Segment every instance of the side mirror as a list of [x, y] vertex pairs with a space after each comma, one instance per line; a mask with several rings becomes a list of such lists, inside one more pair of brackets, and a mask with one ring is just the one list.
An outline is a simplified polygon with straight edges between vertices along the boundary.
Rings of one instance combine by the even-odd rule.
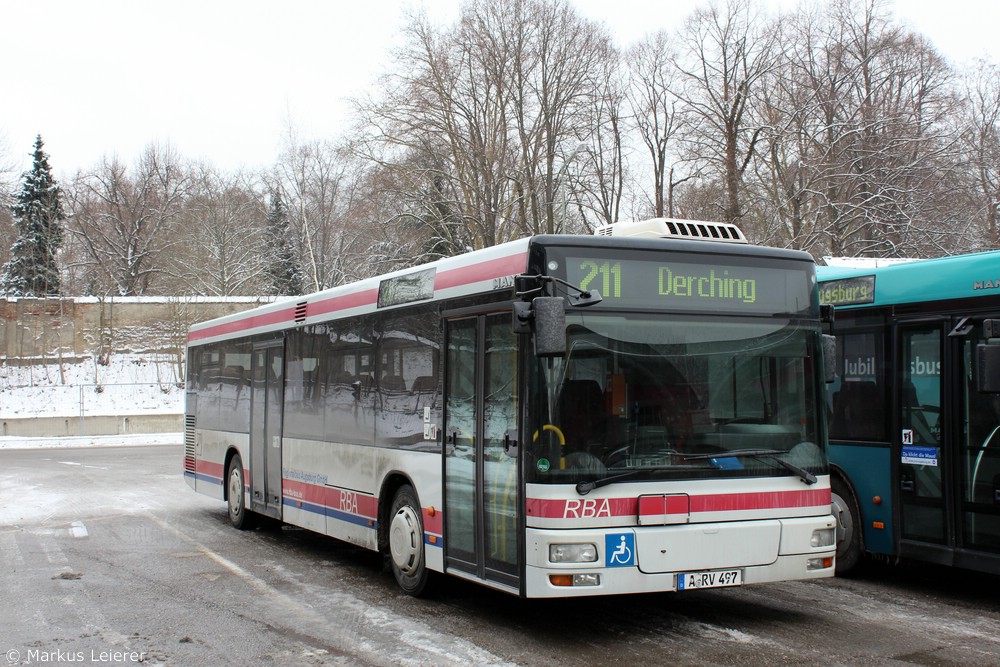
[[532, 323], [534, 316], [531, 303], [523, 301], [515, 301], [512, 305], [512, 331], [516, 334], [530, 334], [532, 331]]
[[983, 323], [983, 334], [986, 342], [976, 345], [976, 374], [977, 390], [982, 393], [1000, 393], [1000, 319], [986, 319]]
[[822, 304], [820, 307], [820, 317], [821, 323], [831, 325], [835, 322], [835, 307], [830, 304]]
[[836, 379], [837, 360], [836, 358], [837, 346], [837, 340], [835, 336], [824, 334], [822, 337], [823, 349], [824, 367], [825, 383], [833, 383]]
[[534, 312], [534, 344], [536, 357], [553, 357], [564, 356], [566, 349], [566, 327], [565, 300], [561, 297], [537, 297], [532, 300], [532, 308]]
[[976, 351], [976, 365], [977, 369], [976, 378], [978, 391], [982, 393], [1000, 393], [1000, 344], [996, 343], [977, 344]]

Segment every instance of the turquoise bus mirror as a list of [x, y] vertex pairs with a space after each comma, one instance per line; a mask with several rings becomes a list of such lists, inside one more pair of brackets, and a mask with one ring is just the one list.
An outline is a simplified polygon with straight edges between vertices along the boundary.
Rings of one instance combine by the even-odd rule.
[[977, 371], [976, 376], [977, 390], [982, 393], [1000, 393], [1000, 339], [992, 339], [991, 342], [979, 344], [976, 348], [976, 363]]
[[1000, 393], [1000, 319], [984, 319], [983, 324], [983, 337], [986, 341], [977, 345], [976, 350], [976, 374], [977, 390], [982, 393]]
[[830, 384], [836, 380], [836, 373], [837, 363], [836, 359], [837, 341], [835, 336], [826, 334], [822, 335], [825, 382]]

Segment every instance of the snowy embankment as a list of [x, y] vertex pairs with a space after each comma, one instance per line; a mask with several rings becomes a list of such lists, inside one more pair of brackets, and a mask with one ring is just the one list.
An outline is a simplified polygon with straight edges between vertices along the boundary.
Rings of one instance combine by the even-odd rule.
[[103, 365], [92, 357], [81, 363], [44, 364], [25, 366], [0, 365], [0, 419], [10, 419], [40, 417], [123, 416], [142, 414], [183, 414], [184, 391], [179, 379], [176, 358], [168, 356], [115, 354]]
[[[70, 429], [76, 434], [76, 424], [92, 418], [120, 417], [126, 422], [158, 415], [182, 415], [184, 407], [184, 391], [175, 357], [164, 355], [150, 355], [116, 354], [102, 364], [92, 357], [78, 363], [44, 364], [21, 366], [0, 363], [0, 419], [4, 424], [4, 430], [0, 437], [0, 449], [30, 447], [78, 447], [100, 445], [158, 444], [179, 443], [183, 437], [181, 433], [122, 433], [99, 436], [17, 437], [6, 436], [9, 423], [21, 423], [48, 424], [53, 417], [70, 424]], [[43, 432], [54, 433], [43, 426]]]

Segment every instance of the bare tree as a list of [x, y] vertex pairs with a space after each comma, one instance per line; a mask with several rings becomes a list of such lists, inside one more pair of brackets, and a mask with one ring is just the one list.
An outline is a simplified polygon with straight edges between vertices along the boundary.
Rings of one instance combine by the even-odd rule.
[[177, 218], [176, 238], [180, 248], [163, 259], [164, 270], [169, 272], [178, 293], [220, 296], [259, 294], [263, 283], [263, 259], [266, 255], [263, 231], [264, 203], [243, 174], [223, 174], [209, 165], [191, 166], [187, 194]]
[[726, 0], [723, 6], [713, 3], [706, 8], [697, 10], [685, 23], [681, 38], [680, 52], [675, 61], [681, 76], [674, 94], [691, 111], [691, 126], [685, 136], [691, 151], [705, 160], [707, 169], [716, 174], [725, 184], [725, 200], [720, 203], [722, 218], [728, 222], [737, 222], [746, 212], [740, 195], [741, 181], [754, 156], [763, 129], [760, 118], [755, 117], [752, 97], [774, 64], [775, 48], [775, 32], [765, 28], [749, 0]]
[[433, 248], [452, 253], [487, 246], [530, 233], [561, 231], [566, 225], [562, 215], [568, 201], [569, 158], [597, 125], [593, 115], [611, 48], [607, 32], [576, 14], [566, 1], [518, 0], [474, 1], [464, 5], [459, 23], [451, 29], [435, 29], [422, 15], [412, 17], [404, 47], [379, 99], [365, 101], [358, 106], [366, 125], [359, 151], [393, 173], [401, 195], [410, 203], [399, 220], [418, 221], [435, 241]]
[[974, 194], [972, 205], [973, 215], [981, 231], [967, 239], [972, 249], [1000, 248], [1000, 225], [997, 220], [1000, 213], [1000, 134], [997, 124], [1000, 119], [1000, 68], [993, 62], [980, 60], [966, 77], [965, 88], [968, 101], [962, 120], [962, 145], [968, 161], [969, 190]]
[[87, 272], [86, 292], [95, 294], [144, 295], [150, 289], [154, 279], [163, 269], [157, 257], [178, 241], [170, 235], [170, 230], [178, 215], [189, 181], [172, 150], [149, 146], [131, 172], [116, 158], [105, 159], [93, 172], [79, 175], [73, 185], [70, 202], [71, 216], [70, 230], [79, 243]]
[[684, 125], [680, 102], [673, 92], [678, 86], [674, 55], [671, 49], [671, 38], [667, 31], [661, 30], [651, 34], [630, 48], [628, 54], [630, 84], [628, 95], [634, 127], [647, 151], [652, 165], [652, 208], [655, 217], [674, 217], [673, 193], [675, 188], [694, 176], [698, 172], [690, 171], [675, 178], [675, 167], [680, 158], [673, 144], [675, 137]]
[[310, 291], [324, 289], [366, 275], [368, 263], [361, 260], [367, 243], [351, 214], [353, 203], [358, 194], [357, 184], [359, 176], [356, 164], [345, 151], [339, 148], [331, 141], [300, 142], [290, 130], [284, 153], [277, 165], [269, 187], [282, 193], [296, 237], [296, 245], [305, 275], [305, 288]]
[[[578, 157], [580, 178], [567, 178], [568, 190], [576, 183], [584, 196], [576, 198], [576, 220], [567, 220], [567, 232], [592, 232], [596, 225], [619, 222], [624, 195], [627, 166], [625, 156], [629, 120], [626, 84], [622, 75], [617, 51], [611, 49], [609, 42], [607, 53], [600, 58], [601, 76], [599, 87], [594, 96], [592, 115], [594, 126], [578, 149], [583, 154]], [[597, 215], [594, 224], [589, 224], [586, 215], [589, 209]]]
[[784, 46], [757, 99], [764, 132], [755, 168], [755, 208], [766, 232], [761, 241], [810, 250], [817, 254], [869, 254], [881, 256], [939, 254], [955, 243], [955, 233], [963, 228], [960, 211], [953, 205], [960, 176], [952, 124], [948, 119], [957, 112], [950, 68], [924, 39], [896, 26], [877, 0], [843, 0], [783, 17], [779, 41]]

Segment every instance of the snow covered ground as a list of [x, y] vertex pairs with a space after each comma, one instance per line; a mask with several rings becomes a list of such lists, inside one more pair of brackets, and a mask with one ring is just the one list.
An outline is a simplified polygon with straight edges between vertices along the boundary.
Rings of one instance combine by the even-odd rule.
[[52, 437], [9, 437], [0, 436], [0, 450], [7, 449], [67, 449], [93, 447], [114, 447], [182, 444], [184, 433], [176, 433], [139, 434], [125, 435]]
[[[149, 355], [115, 354], [104, 365], [91, 358], [81, 363], [16, 366], [0, 363], [0, 420], [53, 417], [156, 415], [180, 415], [184, 409], [184, 390], [179, 381], [180, 374], [174, 357]], [[0, 448], [50, 447], [56, 448], [181, 443], [184, 436], [180, 432], [163, 434], [29, 438], [0, 436]]]

